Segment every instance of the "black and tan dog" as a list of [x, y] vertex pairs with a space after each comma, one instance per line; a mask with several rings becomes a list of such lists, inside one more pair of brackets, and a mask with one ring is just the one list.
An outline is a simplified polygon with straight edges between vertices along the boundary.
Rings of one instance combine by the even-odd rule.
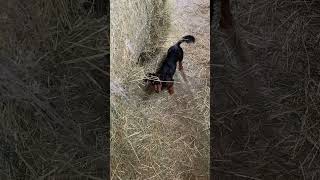
[[169, 48], [167, 54], [166, 58], [164, 59], [156, 73], [149, 73], [145, 76], [147, 76], [144, 80], [147, 86], [151, 87], [154, 91], [158, 93], [164, 89], [166, 88], [171, 96], [174, 92], [174, 88], [173, 87], [174, 81], [173, 77], [176, 71], [177, 63], [179, 63], [179, 70], [181, 71], [183, 68], [182, 62], [183, 58], [183, 50], [180, 46], [180, 44], [184, 42], [189, 43], [193, 43], [195, 42], [195, 38], [191, 35], [186, 35], [188, 36], [185, 36], [174, 45]]

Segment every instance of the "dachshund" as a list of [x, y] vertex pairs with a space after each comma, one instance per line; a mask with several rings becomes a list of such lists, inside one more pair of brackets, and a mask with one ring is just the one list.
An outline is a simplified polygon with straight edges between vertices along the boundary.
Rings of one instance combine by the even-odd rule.
[[166, 88], [168, 91], [170, 95], [174, 94], [174, 89], [173, 87], [174, 81], [173, 77], [176, 71], [177, 63], [179, 64], [179, 71], [183, 70], [182, 59], [183, 61], [183, 50], [180, 46], [180, 44], [184, 42], [189, 43], [193, 43], [195, 42], [195, 38], [191, 35], [186, 35], [188, 36], [185, 36], [174, 45], [169, 48], [166, 57], [162, 62], [156, 73], [148, 73], [145, 78], [144, 81], [147, 85], [147, 86], [151, 86], [155, 92], [159, 93], [161, 91]]

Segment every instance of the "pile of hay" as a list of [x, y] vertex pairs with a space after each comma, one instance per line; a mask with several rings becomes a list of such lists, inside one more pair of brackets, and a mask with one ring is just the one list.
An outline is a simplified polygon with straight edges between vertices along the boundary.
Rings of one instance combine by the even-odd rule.
[[[220, 99], [216, 103], [228, 102], [229, 106], [220, 106], [219, 113], [214, 114], [215, 118], [214, 126], [215, 137], [213, 141], [214, 153], [213, 168], [217, 177], [239, 177], [251, 179], [317, 179], [319, 175], [319, 134], [320, 76], [319, 49], [320, 5], [318, 1], [271, 1], [259, 0], [254, 2], [250, 1], [233, 2], [232, 6], [236, 26], [237, 34], [241, 40], [241, 44], [247, 52], [247, 66], [241, 66], [245, 61], [237, 61], [233, 49], [226, 48], [226, 42], [220, 41], [219, 50], [224, 51], [225, 65], [225, 71], [219, 74], [227, 77], [224, 82], [229, 86], [224, 89], [232, 99], [224, 101], [220, 93]], [[250, 98], [250, 92], [253, 88], [256, 94]], [[246, 84], [247, 80], [253, 82]], [[220, 83], [217, 88], [222, 87]]]
[[[0, 121], [0, 179], [55, 179], [78, 178], [103, 179], [107, 178], [108, 126], [105, 120], [107, 107], [106, 65], [108, 61], [109, 48], [108, 41], [109, 32], [108, 15], [98, 14], [94, 8], [88, 10], [84, 9], [80, 0], [73, 1], [63, 0], [53, 1], [49, 0], [31, 1], [14, 0], [0, 2]], [[106, 10], [108, 4], [102, 4]]]

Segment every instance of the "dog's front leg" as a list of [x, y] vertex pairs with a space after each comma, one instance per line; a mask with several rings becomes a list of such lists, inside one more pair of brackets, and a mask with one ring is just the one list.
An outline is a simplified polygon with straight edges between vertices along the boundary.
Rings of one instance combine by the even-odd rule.
[[159, 84], [155, 84], [154, 87], [155, 90], [158, 94], [162, 89], [162, 85], [160, 82]]
[[183, 69], [182, 61], [179, 61], [179, 71], [182, 71]]
[[167, 89], [170, 95], [174, 94], [174, 90], [173, 83], [169, 83]]

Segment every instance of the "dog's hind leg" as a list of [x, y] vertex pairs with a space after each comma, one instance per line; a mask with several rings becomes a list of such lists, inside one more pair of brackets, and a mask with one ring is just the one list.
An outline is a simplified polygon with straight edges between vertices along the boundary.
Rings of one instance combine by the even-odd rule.
[[178, 61], [179, 65], [178, 67], [180, 72], [181, 70], [182, 72], [183, 68], [182, 61]]
[[169, 83], [168, 84], [167, 89], [170, 95], [174, 94], [174, 87], [172, 82], [171, 82]]
[[178, 67], [179, 71], [182, 71], [183, 70], [183, 66], [182, 62], [183, 58], [183, 52], [182, 50], [181, 55], [178, 56], [180, 56], [178, 60]]
[[159, 84], [155, 84], [154, 86], [155, 88], [155, 90], [158, 94], [162, 89], [162, 84], [160, 82]]

